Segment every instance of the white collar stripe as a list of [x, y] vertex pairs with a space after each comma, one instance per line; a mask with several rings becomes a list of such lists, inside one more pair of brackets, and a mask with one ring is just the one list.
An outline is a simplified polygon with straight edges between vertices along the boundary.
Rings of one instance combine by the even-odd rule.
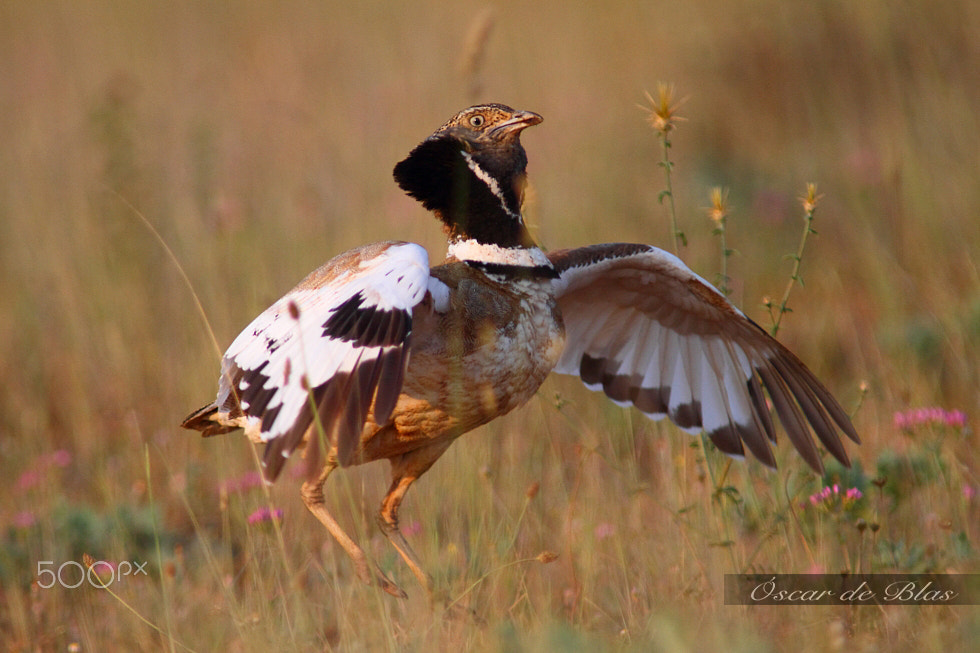
[[448, 248], [447, 255], [463, 261], [467, 260], [480, 262], [529, 267], [553, 267], [547, 256], [537, 247], [526, 248], [518, 247], [508, 248], [493, 244], [485, 244], [473, 239], [452, 241]]
[[497, 180], [484, 170], [472, 156], [469, 152], [462, 151], [462, 155], [466, 161], [469, 168], [477, 178], [481, 180], [489, 189], [494, 196], [500, 201], [501, 206], [508, 215], [518, 221], [522, 221], [521, 216], [513, 212], [507, 204]]

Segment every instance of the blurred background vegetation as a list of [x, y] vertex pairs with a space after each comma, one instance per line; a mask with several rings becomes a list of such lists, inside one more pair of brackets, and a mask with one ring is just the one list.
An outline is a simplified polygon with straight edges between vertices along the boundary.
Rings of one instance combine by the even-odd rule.
[[[896, 427], [893, 414], [928, 405], [977, 415], [980, 404], [980, 39], [980, 6], [976, 2], [711, 0], [671, 3], [289, 2], [8, 2], [0, 6], [0, 471], [0, 636], [10, 650], [182, 649], [229, 650], [408, 647], [570, 650], [592, 648], [780, 650], [807, 638], [817, 648], [948, 648], [980, 637], [976, 611], [941, 608], [735, 608], [722, 605], [721, 576], [751, 568], [976, 571], [980, 516], [975, 431], [933, 424], [916, 431]], [[445, 246], [438, 225], [393, 184], [391, 166], [454, 112], [477, 101], [496, 101], [542, 113], [546, 122], [524, 134], [532, 185], [525, 213], [546, 248], [625, 240], [669, 246], [659, 142], [639, 106], [660, 81], [671, 81], [684, 101], [672, 148], [674, 195], [689, 244], [679, 254], [709, 281], [717, 279], [721, 257], [706, 210], [712, 186], [728, 187], [731, 298], [764, 326], [769, 322], [761, 298], [781, 295], [803, 223], [798, 197], [814, 181], [823, 195], [802, 267], [805, 286], [796, 290], [779, 335], [855, 413], [864, 444], [851, 449], [859, 469], [837, 479], [866, 493], [861, 512], [838, 511], [802, 524], [794, 511], [820, 485], [783, 446], [778, 475], [753, 463], [733, 465], [725, 493], [711, 483], [725, 461], [706, 459], [686, 435], [610, 405], [569, 379], [550, 380], [529, 407], [461, 440], [410, 495], [402, 515], [419, 523], [414, 539], [439, 580], [483, 622], [445, 621], [399, 576], [416, 599], [397, 603], [355, 583], [346, 560], [296, 498], [298, 481], [286, 478], [269, 492], [220, 484], [255, 470], [255, 458], [240, 436], [201, 440], [175, 426], [215, 392], [220, 352], [250, 319], [317, 265], [349, 247], [381, 239], [416, 240], [438, 260]], [[91, 588], [41, 590], [32, 582], [40, 560], [80, 560], [85, 552], [97, 558], [149, 560], [152, 576], [115, 584], [116, 596]], [[387, 469], [377, 464], [335, 482], [341, 512], [387, 569], [404, 572], [371, 526]], [[282, 531], [248, 525], [246, 515], [268, 503], [285, 508]], [[547, 548], [562, 554], [555, 564], [515, 563]], [[206, 323], [185, 280], [205, 306]], [[514, 490], [538, 482], [538, 494]]]

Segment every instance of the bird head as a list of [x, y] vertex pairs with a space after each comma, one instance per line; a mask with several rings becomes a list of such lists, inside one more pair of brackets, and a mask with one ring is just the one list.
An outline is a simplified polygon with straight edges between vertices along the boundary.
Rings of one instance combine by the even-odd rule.
[[468, 108], [456, 114], [419, 145], [394, 168], [394, 177], [400, 187], [443, 220], [451, 239], [473, 238], [481, 242], [509, 247], [534, 245], [520, 215], [526, 178], [527, 157], [519, 139], [523, 129], [541, 123], [542, 117], [534, 112], [516, 110], [501, 104], [486, 104]]

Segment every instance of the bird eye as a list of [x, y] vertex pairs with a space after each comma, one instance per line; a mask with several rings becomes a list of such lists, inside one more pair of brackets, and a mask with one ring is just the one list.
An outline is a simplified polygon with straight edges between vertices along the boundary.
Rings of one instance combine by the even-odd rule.
[[484, 116], [480, 114], [477, 114], [470, 117], [469, 122], [472, 127], [478, 128], [483, 126], [485, 122]]

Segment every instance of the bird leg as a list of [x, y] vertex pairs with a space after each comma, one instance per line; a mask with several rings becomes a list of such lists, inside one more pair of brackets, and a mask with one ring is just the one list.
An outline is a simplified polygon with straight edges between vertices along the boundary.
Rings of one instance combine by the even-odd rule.
[[410, 485], [421, 476], [448, 447], [448, 443], [438, 443], [437, 445], [418, 450], [400, 458], [391, 459], [392, 465], [392, 482], [387, 495], [383, 499], [377, 521], [382, 531], [399, 553], [427, 593], [431, 606], [442, 606], [445, 610], [445, 616], [456, 619], [464, 619], [484, 623], [474, 611], [449, 599], [444, 590], [435, 590], [432, 578], [423, 570], [419, 558], [398, 528], [398, 509]]
[[404, 454], [389, 458], [391, 465], [391, 484], [387, 493], [382, 502], [377, 521], [382, 531], [401, 556], [428, 594], [430, 600], [434, 600], [432, 578], [424, 571], [417, 555], [405, 539], [398, 526], [398, 510], [403, 499], [411, 484], [427, 471], [448, 448], [453, 438], [446, 438]]
[[323, 487], [328, 477], [338, 465], [335, 455], [330, 455], [318, 478], [314, 481], [307, 481], [303, 483], [301, 491], [302, 499], [309, 510], [326, 528], [335, 539], [344, 549], [352, 560], [357, 575], [364, 583], [369, 584], [377, 583], [384, 591], [399, 598], [407, 598], [407, 594], [389, 579], [385, 575], [379, 568], [375, 567], [376, 575], [372, 578], [365, 553], [343, 530], [326, 508], [323, 491]]
[[404, 474], [397, 471], [393, 463], [392, 474], [392, 482], [388, 492], [382, 502], [378, 518], [378, 522], [382, 531], [401, 556], [427, 593], [432, 596], [433, 580], [422, 568], [419, 558], [402, 534], [398, 526], [398, 509], [405, 494], [413, 482], [418, 478], [418, 474]]

